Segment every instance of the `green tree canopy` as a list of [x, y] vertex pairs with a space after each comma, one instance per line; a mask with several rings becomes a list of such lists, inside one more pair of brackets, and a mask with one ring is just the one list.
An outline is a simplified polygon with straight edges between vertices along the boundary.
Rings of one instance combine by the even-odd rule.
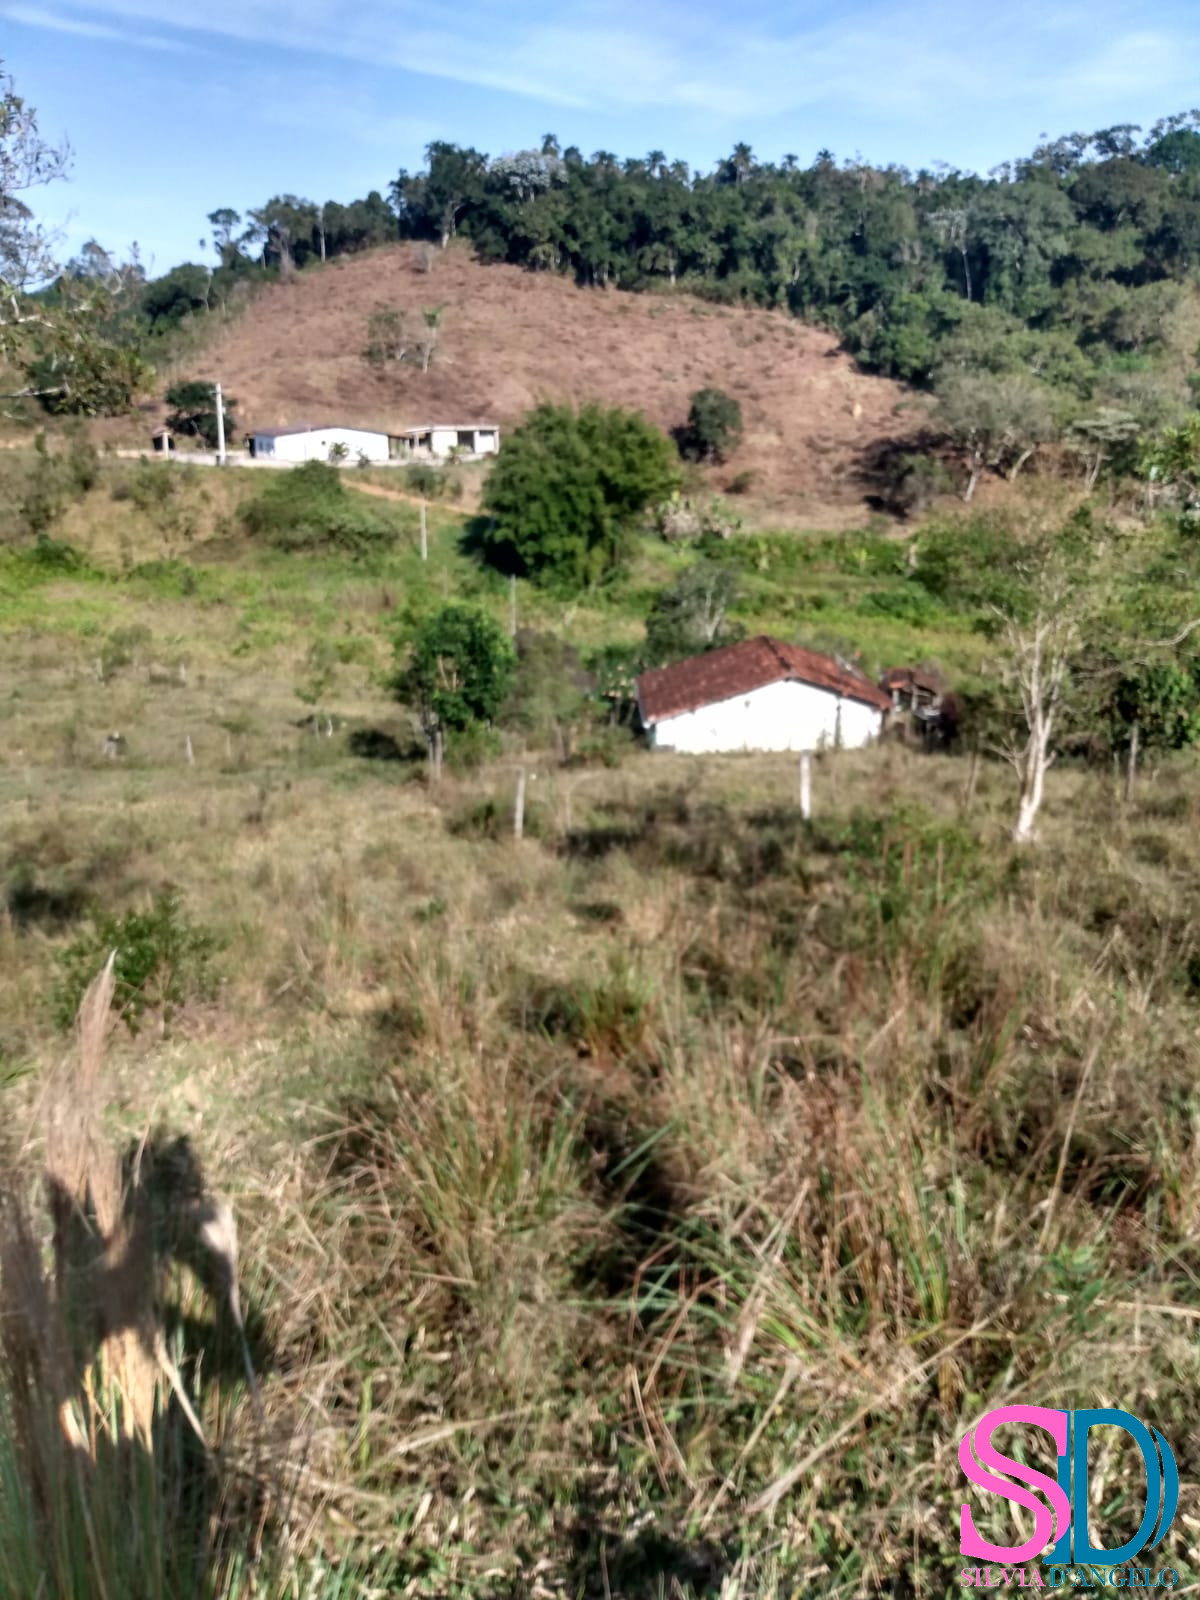
[[213, 275], [207, 267], [193, 263], [184, 263], [147, 285], [142, 295], [141, 308], [151, 325], [175, 325], [190, 313], [208, 309]]
[[491, 518], [483, 544], [497, 564], [564, 592], [576, 592], [618, 567], [628, 553], [630, 539], [641, 514], [671, 493], [678, 476], [670, 442], [639, 414], [592, 405], [575, 412], [570, 407], [543, 404], [509, 436], [487, 482], [483, 505]]
[[738, 400], [719, 388], [707, 387], [692, 394], [687, 424], [680, 441], [684, 454], [699, 460], [724, 460], [737, 449], [742, 437], [742, 412]]
[[463, 732], [476, 725], [492, 723], [506, 698], [516, 666], [516, 651], [507, 634], [489, 614], [474, 606], [452, 603], [428, 615], [402, 633], [396, 642], [398, 668], [392, 682], [395, 693], [415, 709], [426, 737], [435, 776], [439, 773], [446, 732]]

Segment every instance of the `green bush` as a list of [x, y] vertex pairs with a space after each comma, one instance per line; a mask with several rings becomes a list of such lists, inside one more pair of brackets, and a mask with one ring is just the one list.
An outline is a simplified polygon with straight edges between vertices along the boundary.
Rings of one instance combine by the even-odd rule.
[[28, 563], [35, 568], [49, 572], [77, 573], [89, 569], [86, 557], [68, 542], [53, 539], [45, 535], [39, 535], [33, 547], [25, 553]]
[[692, 394], [687, 425], [678, 433], [681, 452], [689, 459], [722, 461], [736, 449], [742, 440], [742, 414], [739, 402], [723, 390], [707, 387]]
[[915, 584], [906, 588], [881, 591], [873, 591], [864, 595], [857, 603], [856, 609], [860, 615], [885, 617], [919, 626], [929, 623], [936, 617], [939, 607], [926, 591]]
[[429, 462], [419, 461], [406, 466], [404, 473], [405, 483], [409, 492], [431, 500], [445, 499], [457, 501], [463, 497], [463, 485], [457, 463], [453, 461], [441, 469]]
[[436, 498], [440, 494], [442, 481], [441, 475], [437, 468], [426, 462], [414, 462], [405, 468], [405, 480], [407, 488], [412, 492], [430, 498]]
[[57, 956], [60, 975], [51, 1000], [58, 1026], [70, 1029], [88, 985], [115, 950], [113, 1008], [135, 1033], [148, 1012], [158, 1012], [165, 1021], [186, 1000], [210, 994], [214, 985], [212, 958], [221, 946], [216, 934], [189, 920], [175, 891], [160, 890], [148, 911], [96, 916], [90, 928]]
[[255, 497], [241, 508], [241, 519], [246, 531], [279, 549], [294, 551], [337, 549], [359, 556], [394, 544], [398, 533], [396, 514], [390, 509], [376, 506], [345, 485], [338, 470], [325, 463], [313, 461], [271, 477]]
[[520, 631], [516, 637], [517, 661], [514, 676], [499, 719], [504, 726], [516, 729], [534, 742], [549, 745], [559, 738], [566, 742], [572, 729], [584, 721], [592, 680], [572, 643], [552, 633], [528, 629]]
[[528, 576], [563, 593], [575, 593], [618, 569], [628, 557], [635, 529], [648, 508], [669, 497], [679, 478], [669, 441], [638, 413], [590, 405], [575, 413], [570, 407], [542, 404], [511, 434], [488, 479], [483, 503], [491, 518], [483, 535], [483, 547], [499, 568]]

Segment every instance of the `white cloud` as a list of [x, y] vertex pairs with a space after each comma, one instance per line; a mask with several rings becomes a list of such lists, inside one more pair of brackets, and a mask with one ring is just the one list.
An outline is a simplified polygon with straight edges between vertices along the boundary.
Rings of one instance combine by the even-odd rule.
[[22, 4], [4, 4], [0, 9], [4, 17], [23, 25], [71, 35], [115, 41], [144, 48], [170, 52], [187, 52], [193, 47], [187, 42], [119, 27]]
[[[95, 0], [94, 9], [109, 18], [216, 34], [253, 43], [397, 67], [439, 79], [510, 92], [551, 105], [611, 112], [653, 110], [708, 114], [715, 122], [778, 116], [810, 107], [832, 106], [874, 118], [901, 117], [920, 127], [944, 123], [955, 107], [968, 127], [975, 108], [1046, 105], [1046, 122], [1057, 123], [1059, 106], [1153, 96], [1156, 103], [1185, 96], [1200, 37], [1198, 20], [1176, 0], [1160, 0], [1158, 29], [1114, 0], [1095, 0], [1086, 11], [1071, 1], [1050, 8], [1036, 0], [1011, 0], [1005, 8], [950, 10], [938, 0], [909, 0], [901, 5], [855, 0], [835, 19], [809, 23], [796, 11], [772, 14], [771, 0], [734, 8], [709, 0], [687, 7], [683, 0], [583, 0], [569, 12], [548, 0], [501, 5], [498, 0], [460, 0], [451, 13], [431, 11], [416, 0], [378, 0], [369, 8], [335, 0], [295, 0], [284, 9], [261, 0], [208, 0], [202, 14], [180, 0]], [[17, 4], [7, 14], [33, 25], [172, 48], [172, 42], [76, 15]]]

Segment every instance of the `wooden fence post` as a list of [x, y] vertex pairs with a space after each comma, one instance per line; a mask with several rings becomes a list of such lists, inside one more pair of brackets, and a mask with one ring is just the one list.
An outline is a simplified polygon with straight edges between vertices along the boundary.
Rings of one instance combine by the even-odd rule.
[[516, 791], [513, 816], [513, 837], [519, 841], [523, 836], [526, 787], [527, 777], [526, 768], [523, 766], [518, 769]]
[[1123, 799], [1126, 806], [1132, 800], [1136, 775], [1140, 740], [1140, 724], [1136, 719], [1132, 726], [1126, 768]]

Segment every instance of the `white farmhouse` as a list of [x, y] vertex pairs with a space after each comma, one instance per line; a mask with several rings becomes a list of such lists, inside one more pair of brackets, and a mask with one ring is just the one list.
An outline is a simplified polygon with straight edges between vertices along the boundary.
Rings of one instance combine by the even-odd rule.
[[407, 459], [448, 458], [454, 451], [477, 457], [498, 453], [499, 445], [499, 429], [493, 425], [466, 425], [428, 424], [404, 430], [391, 436], [391, 453], [394, 458]]
[[259, 430], [249, 435], [250, 454], [256, 460], [295, 463], [313, 460], [328, 461], [341, 458], [355, 465], [362, 455], [372, 462], [387, 462], [389, 458], [389, 435], [385, 432], [331, 424], [321, 425], [308, 424], [301, 426]]
[[639, 713], [653, 747], [692, 753], [743, 751], [801, 751], [829, 747], [858, 748], [879, 738], [892, 698], [863, 675], [839, 661], [762, 635], [641, 674], [635, 683]]

